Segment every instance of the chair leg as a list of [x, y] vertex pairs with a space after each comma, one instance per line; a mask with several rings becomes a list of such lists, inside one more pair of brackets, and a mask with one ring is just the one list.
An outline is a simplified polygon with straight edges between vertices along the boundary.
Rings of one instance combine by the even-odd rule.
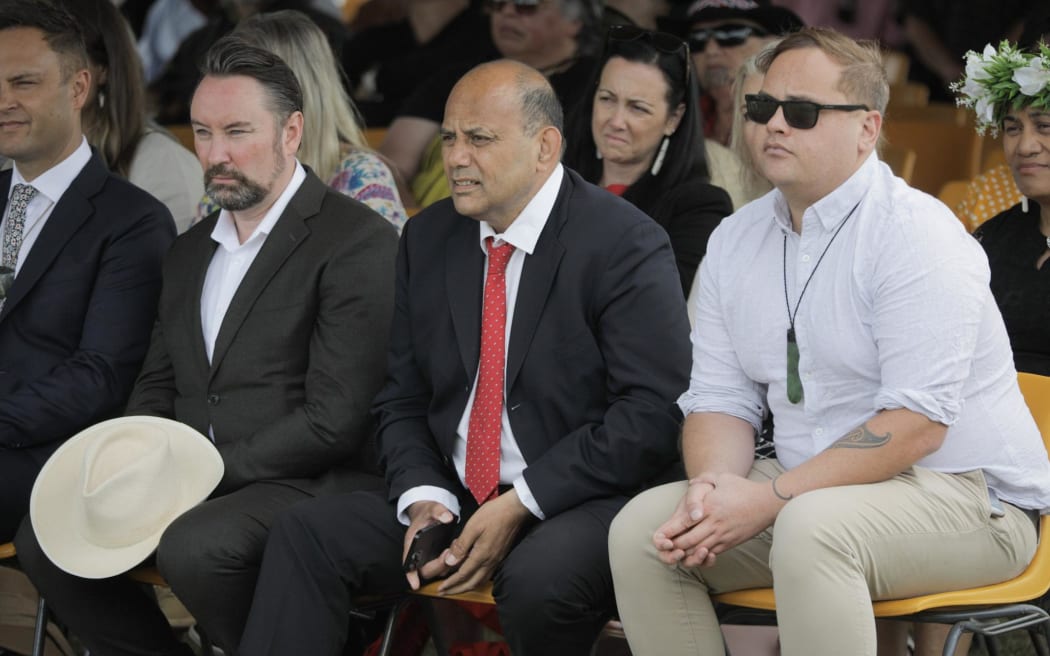
[[37, 610], [32, 649], [32, 656], [44, 656], [47, 624], [47, 612], [46, 601], [42, 595], [38, 600]]
[[377, 656], [389, 656], [393, 645], [393, 635], [396, 622], [402, 610], [409, 601], [407, 597], [396, 603], [390, 611], [387, 619], [385, 623], [382, 641]]

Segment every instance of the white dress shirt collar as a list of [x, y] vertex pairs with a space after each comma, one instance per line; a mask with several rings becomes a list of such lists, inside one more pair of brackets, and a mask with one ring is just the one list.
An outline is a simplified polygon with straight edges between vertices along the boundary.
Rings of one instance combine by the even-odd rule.
[[9, 202], [15, 184], [29, 184], [35, 188], [38, 193], [53, 203], [58, 201], [91, 158], [92, 154], [86, 138], [82, 137], [80, 145], [66, 158], [31, 181], [26, 182], [16, 162], [13, 166], [13, 172], [7, 198]]
[[[870, 189], [878, 164], [878, 158], [873, 151], [860, 167], [841, 185], [809, 207], [804, 213], [802, 224], [807, 225], [806, 218], [812, 216], [820, 222], [824, 231], [834, 231]], [[781, 230], [788, 234], [793, 230], [789, 207], [786, 199], [780, 191], [776, 189], [773, 200], [775, 222]]]
[[486, 253], [485, 241], [489, 237], [494, 237], [497, 242], [506, 242], [511, 244], [517, 249], [531, 255], [534, 251], [540, 235], [556, 202], [564, 175], [564, 167], [559, 163], [538, 191], [504, 233], [498, 234], [492, 226], [484, 221], [480, 221], [480, 248]]
[[[295, 169], [287, 186], [268, 211], [262, 220], [250, 236], [245, 240], [245, 244], [255, 239], [264, 239], [271, 231], [290, 201], [306, 178], [305, 170], [299, 162], [295, 159]], [[237, 233], [237, 229], [231, 213], [222, 208], [210, 237], [228, 252], [233, 252], [242, 246]]]

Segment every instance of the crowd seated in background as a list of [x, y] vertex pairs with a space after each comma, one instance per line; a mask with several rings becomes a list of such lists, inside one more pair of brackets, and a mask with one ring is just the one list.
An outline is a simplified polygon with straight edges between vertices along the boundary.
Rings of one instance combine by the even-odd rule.
[[82, 112], [84, 131], [90, 144], [95, 147], [111, 169], [165, 204], [174, 218], [178, 232], [184, 232], [195, 218], [197, 204], [204, 191], [200, 164], [191, 152], [147, 118], [146, 97], [140, 62], [124, 19], [110, 0], [58, 0], [60, 4], [79, 22], [85, 37], [92, 83]]
[[[567, 113], [583, 97], [593, 71], [594, 57], [600, 45], [601, 6], [599, 0], [554, 0], [537, 4], [501, 0], [491, 2], [490, 28], [495, 50], [491, 58], [503, 57], [524, 63], [538, 70], [548, 78]], [[445, 68], [417, 90], [402, 108], [390, 127], [380, 151], [391, 160], [410, 187], [401, 194], [406, 204], [424, 207], [448, 195], [449, 191], [441, 165], [440, 141], [438, 133], [446, 100], [453, 85], [475, 62], [458, 62]]]
[[712, 230], [734, 209], [726, 192], [709, 184], [710, 174], [704, 147], [696, 82], [685, 42], [667, 33], [646, 31], [633, 26], [612, 26], [594, 78], [569, 123], [564, 163], [590, 182], [597, 184], [632, 202], [667, 231], [677, 263], [683, 294], [688, 294]]

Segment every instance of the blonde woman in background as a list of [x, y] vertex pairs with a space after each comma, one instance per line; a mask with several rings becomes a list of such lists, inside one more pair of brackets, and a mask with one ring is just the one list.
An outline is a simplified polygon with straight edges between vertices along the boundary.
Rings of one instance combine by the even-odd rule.
[[62, 0], [60, 4], [78, 20], [84, 33], [91, 74], [91, 85], [82, 116], [84, 132], [91, 146], [99, 152], [110, 169], [149, 193], [166, 205], [172, 214], [179, 232], [183, 232], [193, 221], [198, 201], [204, 192], [203, 173], [196, 157], [167, 133], [147, 120], [142, 66], [128, 26], [111, 0]]
[[[296, 75], [303, 93], [304, 132], [297, 159], [310, 168], [332, 188], [367, 205], [392, 223], [399, 231], [407, 219], [391, 170], [378, 155], [367, 146], [355, 108], [344, 87], [341, 74], [324, 33], [305, 15], [297, 11], [285, 10], [253, 16], [240, 22], [234, 33], [247, 43], [271, 51], [283, 60]], [[200, 218], [218, 209], [208, 198], [201, 205]]]
[[[757, 61], [764, 50], [746, 59], [737, 71], [734, 83], [733, 96], [733, 103], [736, 110], [733, 117], [730, 140], [730, 149], [739, 159], [742, 165], [739, 184], [748, 203], [772, 190], [772, 184], [756, 169], [748, 143], [760, 138], [759, 131], [762, 127], [746, 119], [744, 109], [744, 95], [758, 93], [761, 89], [764, 77], [763, 73], [757, 69]], [[779, 43], [780, 38], [769, 44], [766, 48], [773, 48]]]

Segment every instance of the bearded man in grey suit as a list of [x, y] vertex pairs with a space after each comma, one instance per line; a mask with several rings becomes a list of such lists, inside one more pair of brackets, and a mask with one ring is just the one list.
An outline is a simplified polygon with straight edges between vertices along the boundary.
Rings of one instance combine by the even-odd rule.
[[[384, 356], [392, 309], [397, 234], [386, 221], [365, 206], [332, 191], [294, 158], [302, 136], [301, 92], [293, 72], [276, 56], [231, 37], [218, 41], [208, 53], [191, 107], [196, 149], [204, 169], [207, 192], [223, 209], [179, 237], [166, 260], [158, 317], [145, 363], [125, 413], [174, 417], [212, 439], [225, 464], [225, 475], [213, 497], [176, 520], [165, 532], [157, 552], [157, 565], [179, 598], [226, 654], [236, 653], [269, 527], [276, 512], [300, 500], [327, 493], [381, 487], [375, 468], [374, 425], [368, 409], [385, 376]], [[126, 579], [84, 580], [61, 571], [42, 554], [28, 521], [18, 535], [17, 548], [24, 567], [56, 613], [94, 654], [190, 654], [187, 646], [176, 641], [158, 608]]]

